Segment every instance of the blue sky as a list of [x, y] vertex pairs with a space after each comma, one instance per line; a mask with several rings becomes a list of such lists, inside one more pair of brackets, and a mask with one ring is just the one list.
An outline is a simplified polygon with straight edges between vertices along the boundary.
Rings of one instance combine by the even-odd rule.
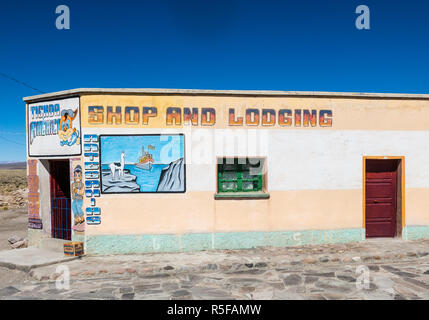
[[[0, 73], [8, 75], [44, 92], [50, 92], [81, 87], [180, 88], [211, 89], [390, 92], [401, 93], [429, 93], [429, 43], [429, 2], [422, 0], [407, 1], [391, 0], [298, 0], [257, 0], [230, 1], [188, 0], [117, 1], [107, 0], [44, 1], [2, 0], [0, 4]], [[40, 93], [0, 75], [1, 108], [3, 115], [0, 121], [0, 161], [25, 160], [25, 107], [21, 97]], [[55, 26], [55, 7], [61, 4], [69, 5], [71, 15], [71, 30], [57, 30]], [[371, 13], [371, 30], [359, 30], [355, 28], [355, 8], [361, 4], [368, 5]]]

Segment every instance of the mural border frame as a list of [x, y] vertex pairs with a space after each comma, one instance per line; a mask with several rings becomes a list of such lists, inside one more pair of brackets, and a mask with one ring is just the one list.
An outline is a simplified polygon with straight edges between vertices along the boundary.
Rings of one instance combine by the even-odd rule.
[[[153, 134], [104, 134], [98, 135], [98, 141], [99, 155], [98, 159], [100, 176], [99, 174], [100, 182], [100, 194], [105, 195], [110, 195], [133, 194], [137, 195], [148, 194], [183, 194], [187, 192], [187, 188], [186, 163], [186, 150], [185, 137], [184, 133], [174, 133], [168, 134], [162, 133], [155, 133]], [[183, 136], [183, 143], [184, 177], [185, 177], [184, 184], [184, 191], [158, 191], [136, 192], [106, 192], [108, 193], [102, 191], [102, 170], [101, 155], [102, 151], [101, 144], [101, 136], [124, 136], [122, 137], [130, 136]]]

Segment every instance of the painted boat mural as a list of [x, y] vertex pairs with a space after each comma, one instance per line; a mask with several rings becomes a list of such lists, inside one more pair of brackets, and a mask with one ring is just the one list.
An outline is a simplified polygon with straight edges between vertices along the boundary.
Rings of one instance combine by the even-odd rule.
[[[100, 136], [101, 192], [104, 193], [122, 193], [185, 192], [185, 173], [184, 150], [184, 138], [182, 134], [176, 135], [134, 135]], [[146, 145], [148, 152], [144, 149]]]
[[[135, 164], [135, 166], [141, 169], [145, 170], [149, 170], [151, 169], [154, 162], [153, 155], [147, 151], [145, 153], [144, 145], [142, 148], [142, 155], [139, 159], [138, 163]], [[155, 148], [154, 146], [150, 145], [148, 145], [148, 149], [150, 149], [154, 150]]]

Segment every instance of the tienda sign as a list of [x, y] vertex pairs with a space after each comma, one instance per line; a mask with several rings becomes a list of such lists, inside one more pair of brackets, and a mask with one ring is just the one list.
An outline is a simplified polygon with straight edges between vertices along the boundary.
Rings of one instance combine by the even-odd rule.
[[28, 118], [28, 147], [30, 156], [46, 156], [69, 155], [78, 155], [82, 152], [80, 143], [81, 139], [80, 116], [79, 98], [71, 98], [66, 99], [29, 104], [27, 112]]

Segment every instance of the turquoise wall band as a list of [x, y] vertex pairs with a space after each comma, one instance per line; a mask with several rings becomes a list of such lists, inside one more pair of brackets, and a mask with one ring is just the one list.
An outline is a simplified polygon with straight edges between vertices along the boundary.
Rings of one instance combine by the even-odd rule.
[[277, 247], [281, 247], [311, 244], [346, 243], [363, 241], [365, 237], [364, 229], [360, 228], [352, 229], [324, 230], [292, 231], [262, 232], [238, 232], [216, 233], [207, 233], [176, 235], [108, 235], [86, 236], [85, 241], [85, 250], [87, 254], [93, 254], [98, 255], [163, 252], [196, 251], [218, 249], [246, 249], [265, 246]]
[[403, 228], [402, 237], [405, 240], [413, 240], [425, 238], [429, 238], [429, 226], [419, 225], [408, 225]]

